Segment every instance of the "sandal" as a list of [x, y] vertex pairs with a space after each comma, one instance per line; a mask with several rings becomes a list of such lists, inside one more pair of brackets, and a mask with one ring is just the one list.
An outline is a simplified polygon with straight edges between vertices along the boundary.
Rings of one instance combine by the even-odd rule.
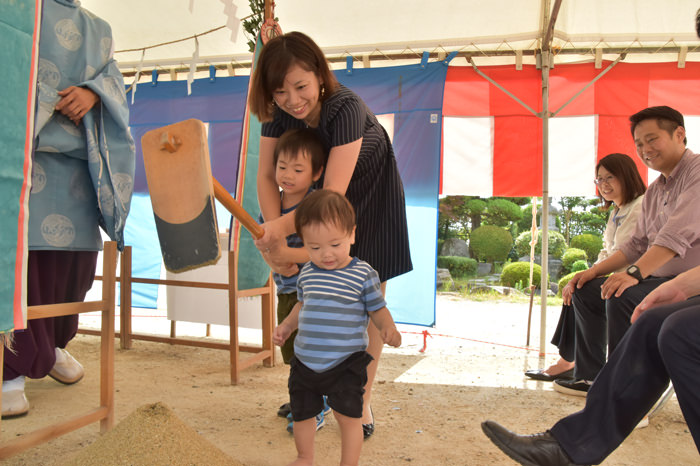
[[375, 428], [374, 416], [372, 410], [370, 406], [370, 410], [372, 417], [372, 422], [368, 424], [362, 424], [363, 434], [365, 440], [369, 438], [374, 434]]
[[284, 403], [284, 404], [280, 406], [277, 412], [278, 417], [286, 418], [291, 412], [291, 407], [290, 403]]

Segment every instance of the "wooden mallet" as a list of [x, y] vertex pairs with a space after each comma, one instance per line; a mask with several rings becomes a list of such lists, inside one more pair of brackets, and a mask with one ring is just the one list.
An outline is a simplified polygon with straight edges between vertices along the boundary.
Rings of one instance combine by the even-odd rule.
[[147, 132], [142, 138], [142, 145], [145, 171], [164, 263], [167, 270], [174, 272], [181, 272], [217, 262], [221, 253], [214, 201], [215, 197], [256, 238], [263, 237], [264, 231], [260, 226], [212, 175], [204, 122], [194, 119], [190, 119]]

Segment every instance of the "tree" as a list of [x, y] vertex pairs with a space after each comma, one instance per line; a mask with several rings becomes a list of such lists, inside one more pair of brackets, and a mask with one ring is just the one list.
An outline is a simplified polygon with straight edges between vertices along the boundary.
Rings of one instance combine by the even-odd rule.
[[571, 236], [572, 221], [577, 214], [577, 210], [583, 210], [588, 204], [587, 198], [580, 196], [575, 196], [573, 197], [563, 197], [558, 201], [561, 208], [559, 217], [562, 233], [567, 244], [569, 244]]
[[568, 244], [573, 236], [585, 233], [590, 233], [598, 235], [603, 235], [607, 221], [608, 211], [603, 206], [598, 198], [574, 197], [562, 197], [559, 202], [562, 209], [559, 216], [562, 232], [566, 239]]
[[460, 196], [447, 196], [439, 200], [438, 238], [444, 240], [449, 238], [452, 226], [458, 222], [458, 204], [461, 203]]
[[465, 202], [465, 207], [466, 213], [469, 218], [471, 226], [472, 231], [477, 228], [481, 226], [482, 215], [483, 215], [487, 205], [486, 201], [476, 197], [470, 199]]
[[[532, 224], [532, 198], [530, 198], [530, 202], [521, 207], [522, 218], [517, 223], [517, 232], [513, 235], [516, 236], [524, 231], [528, 231], [531, 230]], [[537, 210], [539, 213], [539, 208], [541, 205], [541, 200], [538, 198], [534, 198], [536, 201]], [[536, 223], [539, 224], [539, 222]]]
[[593, 208], [586, 212], [581, 213], [578, 220], [578, 228], [581, 229], [575, 233], [577, 234], [592, 233], [602, 236], [604, 233], [607, 222], [609, 211], [601, 205]]
[[513, 222], [517, 222], [522, 219], [523, 213], [518, 205], [509, 200], [502, 198], [492, 198], [487, 203], [484, 215], [484, 223], [501, 227], [506, 227]]
[[450, 237], [459, 237], [467, 240], [470, 226], [469, 210], [466, 205], [470, 197], [464, 196], [447, 196], [439, 200], [439, 232], [438, 237], [441, 239], [446, 239]]
[[521, 229], [518, 225], [525, 212], [527, 216], [527, 230], [530, 226], [529, 213], [529, 206], [524, 212], [518, 207], [529, 202], [530, 198], [517, 197], [513, 198], [499, 198], [495, 197], [484, 199], [477, 196], [445, 196], [439, 202], [438, 238], [444, 240], [450, 237], [459, 237], [466, 240], [470, 238], [471, 232], [483, 224], [499, 226], [511, 231], [511, 235], [516, 235]]

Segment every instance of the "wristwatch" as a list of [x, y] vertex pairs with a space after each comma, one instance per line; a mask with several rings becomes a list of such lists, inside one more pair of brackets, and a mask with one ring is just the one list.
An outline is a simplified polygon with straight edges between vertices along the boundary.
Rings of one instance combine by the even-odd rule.
[[641, 283], [644, 279], [642, 275], [638, 266], [635, 265], [631, 265], [626, 269], [626, 273], [636, 279]]

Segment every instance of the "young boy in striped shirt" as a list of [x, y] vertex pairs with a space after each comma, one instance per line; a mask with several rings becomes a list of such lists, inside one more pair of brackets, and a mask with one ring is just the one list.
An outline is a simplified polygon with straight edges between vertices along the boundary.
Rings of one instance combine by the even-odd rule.
[[[273, 162], [275, 169], [275, 179], [280, 189], [280, 215], [284, 215], [294, 210], [306, 195], [310, 193], [314, 184], [318, 181], [322, 174], [326, 158], [326, 154], [319, 136], [312, 129], [293, 129], [285, 132], [276, 144], [273, 154]], [[286, 246], [274, 251], [262, 253], [266, 261], [288, 262], [289, 266], [282, 272], [278, 267], [272, 275], [277, 289], [277, 320], [280, 324], [290, 313], [297, 302], [297, 285], [298, 271], [310, 259], [299, 236], [294, 233], [286, 237]], [[295, 333], [280, 347], [284, 363], [289, 364], [294, 352]], [[290, 403], [284, 403], [277, 412], [280, 417], [288, 418], [291, 411]], [[324, 412], [320, 411], [317, 415], [317, 430], [324, 425]], [[293, 433], [293, 424], [291, 420], [287, 426], [288, 432]], [[264, 219], [261, 212], [259, 220], [260, 224], [269, 219]]]
[[298, 302], [290, 314], [275, 330], [273, 337], [275, 344], [282, 345], [295, 329], [299, 328], [294, 345], [294, 356], [290, 363], [289, 389], [294, 427], [294, 434], [298, 455], [292, 465], [313, 465], [315, 426], [315, 415], [322, 409], [324, 394], [341, 430], [341, 465], [358, 465], [363, 439], [361, 419], [362, 415], [364, 386], [367, 380], [366, 366], [373, 359], [366, 351], [368, 342], [367, 327], [370, 318], [380, 331], [384, 343], [397, 347], [401, 345], [401, 335], [397, 330], [382, 294], [378, 274], [369, 264], [349, 255], [355, 236], [355, 213], [350, 203], [342, 194], [324, 189], [308, 194], [295, 211], [295, 228], [312, 260], [302, 268], [297, 281]]

